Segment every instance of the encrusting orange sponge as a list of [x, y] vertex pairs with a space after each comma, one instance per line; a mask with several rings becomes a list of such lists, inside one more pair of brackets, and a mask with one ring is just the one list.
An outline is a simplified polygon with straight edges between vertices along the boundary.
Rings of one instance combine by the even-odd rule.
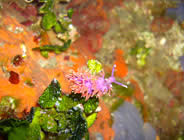
[[[29, 112], [32, 106], [36, 106], [39, 97], [43, 92], [52, 80], [55, 78], [60, 82], [63, 93], [69, 93], [72, 91], [69, 87], [69, 81], [65, 77], [65, 73], [70, 69], [76, 69], [80, 67], [86, 63], [85, 58], [77, 50], [73, 48], [69, 48], [69, 50], [58, 55], [53, 53], [49, 53], [49, 58], [47, 59], [42, 56], [39, 51], [32, 51], [32, 49], [41, 45], [49, 44], [49, 39], [46, 34], [41, 37], [41, 42], [35, 41], [35, 34], [24, 27], [23, 25], [19, 24], [17, 20], [7, 15], [1, 17], [0, 40], [0, 68], [1, 66], [0, 73], [0, 99], [4, 96], [11, 96], [19, 100], [19, 105], [15, 112], [21, 117], [22, 112]], [[68, 57], [69, 60], [65, 60], [65, 57]]]
[[114, 64], [116, 64], [116, 71], [115, 76], [122, 78], [126, 76], [128, 72], [128, 69], [123, 58], [123, 51], [121, 49], [117, 49], [115, 52], [115, 59]]

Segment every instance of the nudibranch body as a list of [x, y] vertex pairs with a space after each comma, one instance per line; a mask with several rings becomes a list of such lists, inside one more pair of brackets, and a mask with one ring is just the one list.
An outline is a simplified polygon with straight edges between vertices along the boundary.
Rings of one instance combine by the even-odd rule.
[[89, 98], [94, 96], [99, 97], [103, 96], [105, 94], [110, 94], [112, 90], [112, 83], [114, 83], [127, 88], [127, 86], [121, 83], [117, 82], [114, 76], [115, 69], [116, 65], [114, 65], [112, 71], [111, 75], [109, 78], [105, 78], [105, 75], [103, 70], [99, 73], [97, 75], [91, 74], [89, 70], [81, 69], [80, 69], [76, 72], [73, 71], [72, 73], [67, 75], [66, 77], [67, 77], [71, 84], [71, 89], [72, 89], [74, 93], [78, 93], [82, 95], [81, 96], [86, 98], [87, 101]]

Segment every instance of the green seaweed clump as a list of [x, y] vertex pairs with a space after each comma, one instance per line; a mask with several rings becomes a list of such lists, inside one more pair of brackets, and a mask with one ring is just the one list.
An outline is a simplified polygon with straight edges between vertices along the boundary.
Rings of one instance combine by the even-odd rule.
[[31, 116], [31, 122], [28, 127], [28, 139], [32, 140], [41, 139], [41, 134], [42, 130], [41, 132], [40, 122], [39, 124], [41, 113], [41, 109], [39, 107], [33, 108], [32, 109], [30, 115], [27, 119], [28, 121]]
[[46, 89], [43, 93], [42, 96], [41, 95], [38, 102], [39, 104], [42, 108], [50, 108], [54, 107], [55, 104], [57, 100], [61, 95], [61, 88], [57, 80], [54, 79], [51, 83]]
[[91, 98], [91, 99], [84, 103], [84, 112], [89, 115], [90, 114], [94, 112], [95, 112], [95, 111], [97, 108], [99, 104], [98, 98], [94, 97]]
[[76, 107], [74, 107], [72, 108], [67, 111], [67, 115], [65, 116], [67, 116], [68, 124], [68, 130], [70, 131], [69, 133], [71, 134], [70, 139], [81, 140], [87, 131], [87, 123], [85, 117], [84, 117], [82, 112], [80, 108]]
[[149, 54], [150, 54], [151, 48], [147, 48], [146, 49], [145, 44], [146, 46], [145, 41], [141, 40], [138, 40], [136, 43], [135, 47], [130, 50], [130, 54], [133, 55], [135, 55], [137, 59], [137, 65], [141, 67], [143, 67], [146, 63], [146, 59]]
[[18, 101], [14, 98], [9, 96], [5, 96], [1, 98], [0, 105], [0, 118], [3, 117], [3, 118], [7, 118], [9, 116], [14, 115], [16, 108], [18, 105]]
[[52, 12], [48, 11], [50, 12], [48, 12], [43, 16], [41, 24], [43, 29], [46, 30], [50, 30], [52, 27], [56, 25], [57, 21], [56, 15]]
[[[41, 134], [41, 129], [38, 122], [39, 114], [39, 112], [35, 109], [34, 111], [33, 107], [30, 113], [26, 118], [20, 119], [16, 118], [12, 118], [4, 119], [0, 120], [0, 134], [2, 137], [3, 135], [5, 139], [12, 140], [37, 140], [41, 138], [40, 132]], [[33, 116], [34, 114], [34, 118]]]
[[56, 120], [55, 120], [53, 115], [49, 115], [51, 114], [49, 113], [48, 112], [44, 110], [45, 112], [46, 113], [42, 113], [40, 117], [40, 125], [42, 129], [46, 132], [55, 133], [57, 133], [57, 124]]
[[61, 87], [58, 81], [55, 78], [39, 98], [38, 107], [33, 107], [28, 115], [21, 119], [13, 117], [6, 119], [0, 120], [0, 135], [4, 136], [5, 139], [12, 140], [42, 140], [47, 137], [51, 136], [60, 140], [80, 140], [88, 135], [88, 128], [95, 122], [97, 115], [96, 110], [98, 106], [99, 102], [98, 98], [93, 97], [86, 101], [78, 94], [72, 93], [69, 95], [62, 94]]
[[48, 58], [48, 52], [55, 52], [57, 54], [62, 53], [60, 52], [66, 51], [69, 47], [71, 43], [71, 40], [66, 40], [68, 41], [64, 41], [63, 40], [64, 44], [63, 46], [55, 45], [46, 45], [39, 47], [34, 48], [31, 50], [39, 50], [41, 52], [42, 56], [45, 56], [43, 57]]
[[63, 96], [62, 96], [61, 100], [58, 100], [56, 104], [56, 110], [60, 112], [69, 110], [71, 108], [74, 106], [75, 106], [79, 103], [72, 100], [74, 99], [70, 98], [70, 96], [65, 96], [67, 95]]
[[[35, 50], [39, 50], [42, 56], [46, 58], [48, 58], [48, 53], [50, 52], [54, 52], [57, 54], [58, 54], [68, 49], [71, 43], [70, 33], [72, 24], [72, 20], [71, 20], [73, 12], [73, 9], [68, 9], [58, 15], [60, 16], [57, 16], [55, 11], [54, 6], [58, 3], [54, 0], [39, 0], [39, 3], [43, 5], [39, 8], [39, 13], [43, 16], [41, 21], [41, 25], [40, 25], [43, 30], [48, 31], [53, 29], [53, 31], [57, 34], [58, 34], [56, 37], [62, 41], [63, 45], [50, 45], [50, 44], [34, 48], [32, 49]], [[63, 35], [59, 35], [60, 34], [58, 33], [62, 34]], [[60, 37], [58, 36], [62, 36], [62, 38]]]
[[96, 119], [97, 115], [97, 113], [94, 113], [90, 115], [86, 118], [88, 125], [87, 123], [88, 127], [88, 128], [92, 126]]
[[40, 14], [44, 14], [49, 12], [50, 10], [51, 12], [54, 6], [54, 0], [39, 0], [40, 3], [45, 3], [40, 7], [39, 12]]

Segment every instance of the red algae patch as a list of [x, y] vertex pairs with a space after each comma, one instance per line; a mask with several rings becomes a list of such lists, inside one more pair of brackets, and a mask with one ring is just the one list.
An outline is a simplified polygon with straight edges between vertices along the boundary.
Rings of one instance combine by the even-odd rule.
[[103, 4], [104, 2], [104, 7], [109, 10], [113, 9], [115, 6], [122, 6], [123, 5], [123, 1], [125, 0], [102, 0], [104, 1]]
[[109, 30], [110, 24], [103, 6], [103, 0], [96, 0], [92, 1], [88, 0], [79, 0], [81, 1], [73, 0], [68, 6], [68, 8], [72, 8], [74, 9], [74, 13], [72, 17], [72, 22], [73, 24], [77, 29], [80, 34], [80, 38], [73, 44], [75, 44], [74, 46], [82, 48], [81, 52], [82, 51], [85, 53], [89, 54], [89, 56], [92, 56], [88, 53], [96, 53], [102, 46], [102, 38], [105, 33]]
[[74, 13], [72, 17], [72, 21], [75, 26], [76, 26], [78, 30], [81, 35], [88, 35], [92, 33], [104, 35], [102, 34], [106, 33], [108, 30], [110, 25], [105, 12], [102, 6], [103, 6], [103, 2], [102, 4], [101, 0], [95, 0], [93, 1], [87, 0], [87, 2], [75, 3], [77, 2], [73, 1], [69, 4], [68, 8], [72, 8], [74, 9]]
[[21, 65], [23, 62], [23, 57], [20, 55], [18, 55], [14, 57], [13, 62], [14, 65], [17, 66]]
[[10, 75], [9, 79], [10, 83], [14, 84], [18, 84], [19, 82], [19, 74], [13, 71], [10, 71]]
[[184, 78], [184, 72], [180, 72], [169, 70], [171, 71], [167, 71], [169, 72], [165, 74], [167, 75], [165, 81], [164, 79], [164, 84], [173, 95], [175, 97], [179, 99], [177, 100], [183, 100], [182, 96], [183, 90], [182, 90], [184, 87], [184, 82], [183, 84]]
[[[101, 41], [97, 41], [100, 39], [97, 39], [93, 42], [91, 39], [90, 41], [88, 37], [88, 40], [87, 37], [83, 36], [82, 36], [76, 40], [72, 45], [74, 47], [79, 51], [80, 51], [80, 52], [84, 57], [85, 55], [85, 58], [91, 59], [95, 59], [94, 52], [95, 52], [99, 49], [96, 48], [101, 48], [101, 45], [100, 47], [101, 43], [99, 42]], [[95, 37], [91, 37], [94, 38], [95, 40]], [[99, 45], [98, 43], [98, 42], [100, 43]], [[96, 46], [97, 43], [98, 46]]]

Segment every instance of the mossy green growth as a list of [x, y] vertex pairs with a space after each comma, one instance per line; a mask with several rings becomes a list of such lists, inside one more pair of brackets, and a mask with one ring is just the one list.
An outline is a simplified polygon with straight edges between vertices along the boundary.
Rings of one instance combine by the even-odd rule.
[[85, 135], [88, 132], [87, 127], [87, 123], [82, 111], [79, 107], [73, 107], [66, 112], [62, 113], [59, 114], [61, 118], [57, 117], [56, 116], [56, 120], [58, 120], [58, 130], [60, 135], [59, 135], [58, 139], [61, 140], [81, 140]]
[[67, 96], [65, 95], [60, 98], [62, 99], [59, 99], [56, 103], [56, 110], [59, 112], [66, 111], [75, 106], [79, 103], [72, 100], [74, 99], [70, 98], [70, 96]]
[[55, 109], [56, 108], [53, 108], [49, 109], [42, 109], [40, 113], [42, 114], [40, 115], [38, 121], [39, 119], [39, 124], [42, 129], [46, 132], [53, 133], [57, 133], [58, 124], [57, 123], [55, 119], [57, 115], [57, 113]]
[[80, 104], [84, 104], [86, 102], [84, 97], [80, 97], [82, 96], [80, 94], [76, 94], [73, 92], [69, 95], [70, 99], [71, 97], [74, 102], [78, 102]]
[[39, 2], [44, 3], [39, 9], [39, 13], [42, 14], [48, 13], [48, 12], [52, 11], [52, 10], [54, 6], [54, 0], [39, 0]]
[[59, 83], [55, 78], [51, 83], [46, 89], [43, 93], [39, 98], [39, 101], [38, 102], [42, 109], [43, 108], [50, 108], [54, 107], [55, 104], [58, 99], [61, 95], [61, 88]]
[[60, 135], [60, 138], [64, 140], [66, 139], [77, 140], [81, 140], [85, 135], [89, 131], [86, 129], [93, 124], [96, 119], [96, 115], [95, 111], [100, 101], [96, 98], [91, 98], [87, 101], [79, 94], [75, 94], [73, 93], [69, 95], [61, 95], [61, 90], [59, 82], [57, 80], [53, 80], [50, 85], [46, 88], [44, 92], [39, 99], [39, 103], [40, 107], [35, 107], [31, 109], [30, 114], [21, 120], [14, 118], [7, 119], [3, 120], [0, 120], [0, 135], [2, 134], [7, 137], [11, 140], [33, 140], [44, 139], [44, 135]]
[[42, 130], [40, 133], [40, 140], [45, 140], [45, 134]]
[[96, 74], [102, 71], [102, 66], [100, 62], [96, 60], [90, 59], [92, 60], [88, 60], [87, 65], [92, 74]]
[[46, 113], [45, 114], [43, 113], [40, 118], [40, 125], [43, 130], [47, 132], [53, 133], [57, 133], [57, 123], [54, 118], [54, 117]]
[[17, 103], [18, 103], [16, 99], [12, 97], [8, 96], [5, 96], [1, 98], [0, 103], [0, 109], [5, 108], [3, 107], [7, 108], [11, 108], [12, 110], [16, 108], [17, 107]]
[[46, 58], [48, 58], [48, 51], [46, 51], [42, 50], [41, 52], [40, 50], [41, 55]]
[[18, 105], [18, 100], [17, 100], [14, 98], [9, 96], [5, 96], [1, 98], [0, 103], [0, 117], [3, 116], [10, 116], [14, 114], [12, 113], [14, 113], [16, 108]]
[[137, 64], [140, 66], [144, 66], [146, 63], [146, 58], [149, 54], [151, 50], [151, 48], [139, 48], [138, 50], [138, 54], [136, 55], [137, 59]]
[[[0, 122], [0, 130], [1, 135], [2, 133], [6, 134], [8, 138], [8, 140], [38, 140], [43, 138], [43, 135], [41, 129], [41, 124], [40, 122], [43, 118], [42, 119], [42, 114], [43, 110], [41, 108], [37, 107], [36, 108], [32, 108], [30, 113], [24, 120], [12, 119], [1, 120]], [[47, 125], [49, 121], [46, 121], [44, 125], [42, 124], [44, 127], [42, 129], [46, 127], [44, 126]], [[46, 117], [44, 118], [46, 119], [48, 118]], [[1, 127], [3, 128], [2, 130]], [[3, 132], [1, 131], [3, 130]]]
[[8, 136], [8, 140], [37, 140], [41, 138], [41, 128], [39, 124], [39, 118], [41, 114], [41, 109], [38, 107], [34, 108], [32, 108], [30, 113], [27, 117], [22, 120], [16, 119], [7, 119], [1, 122], [0, 121], [0, 125], [3, 127], [4, 125], [4, 128], [9, 127], [10, 130], [5, 132]]
[[72, 40], [70, 36], [71, 26], [72, 22], [71, 18], [73, 14], [73, 10], [72, 8], [68, 10], [62, 10], [62, 13], [59, 14], [59, 16], [56, 16], [54, 8], [55, 3], [58, 3], [54, 0], [39, 0], [39, 3], [43, 3], [43, 4], [39, 9], [39, 13], [43, 15], [41, 22], [41, 26], [43, 30], [48, 31], [52, 29], [57, 33], [55, 34], [61, 33], [64, 35], [62, 36], [63, 37], [59, 36], [56, 37], [62, 41], [64, 45], [51, 45], [49, 44], [42, 46], [31, 49], [34, 50], [39, 50], [42, 56], [46, 58], [48, 58], [49, 54], [50, 51], [54, 52], [57, 54], [58, 54], [68, 49], [71, 43], [71, 39]]
[[31, 122], [28, 120], [21, 120], [14, 118], [10, 118], [6, 119], [1, 119], [0, 122], [0, 134], [7, 134], [12, 131], [15, 127], [18, 127], [24, 125], [25, 126], [29, 126], [27, 125]]
[[25, 126], [21, 125], [23, 126], [15, 127], [9, 132], [8, 136], [8, 140], [27, 140], [27, 138], [28, 140], [27, 133], [29, 130], [27, 126]]
[[58, 132], [63, 133], [64, 133], [67, 127], [67, 117], [65, 113], [58, 113], [56, 117], [55, 118], [56, 122], [57, 120], [58, 126]]
[[84, 103], [83, 107], [84, 105], [84, 110], [85, 114], [89, 115], [90, 114], [94, 112], [95, 112], [95, 111], [97, 108], [99, 104], [99, 99], [95, 97], [91, 97], [93, 98], [90, 98], [90, 100], [88, 100]]
[[97, 108], [99, 104], [99, 99], [95, 97], [90, 98], [89, 100], [85, 101], [85, 98], [81, 97], [81, 95], [79, 94], [75, 94], [73, 93], [69, 95], [64, 95], [56, 102], [55, 107], [56, 105], [56, 109], [59, 113], [60, 112], [66, 111], [72, 108], [73, 107], [78, 106], [76, 105], [80, 104], [82, 105], [84, 109], [84, 113], [87, 115], [92, 114], [90, 113], [94, 113]]
[[96, 119], [97, 115], [97, 113], [94, 113], [90, 115], [86, 118], [87, 123], [87, 127], [90, 128], [94, 123]]
[[141, 40], [138, 40], [133, 48], [131, 48], [130, 53], [130, 55], [137, 55], [138, 53], [138, 49], [140, 48], [144, 48], [146, 44], [145, 41]]
[[72, 8], [70, 8], [67, 12], [67, 16], [70, 18], [72, 18], [73, 12], [74, 12]]
[[63, 33], [67, 30], [62, 26], [63, 25], [59, 22], [58, 21], [54, 27], [54, 31], [57, 33]]
[[137, 59], [137, 65], [141, 67], [145, 65], [146, 63], [146, 59], [149, 54], [150, 54], [151, 48], [146, 48], [145, 45], [146, 45], [145, 41], [141, 40], [138, 40], [136, 43], [135, 47], [130, 50], [130, 54], [133, 55], [135, 55]]
[[55, 107], [56, 107], [56, 111], [60, 112], [67, 111], [73, 107], [79, 104], [83, 104], [85, 101], [85, 99], [84, 98], [80, 98], [82, 97], [78, 94], [71, 93], [70, 95], [64, 95], [60, 97], [62, 98], [58, 98], [60, 99], [56, 102]]
[[33, 115], [32, 118], [32, 122], [29, 124], [28, 135], [27, 139], [30, 140], [42, 139], [41, 138], [41, 129], [39, 121], [40, 121], [41, 113], [41, 109], [38, 107], [34, 108], [32, 108], [31, 113]]
[[71, 43], [71, 40], [67, 40], [66, 42], [65, 40], [63, 46], [57, 45], [46, 45], [39, 47], [34, 48], [31, 50], [36, 50], [34, 51], [39, 50], [40, 51], [42, 56], [46, 58], [48, 58], [48, 52], [55, 52], [57, 54], [62, 53], [60, 52], [66, 51], [69, 47]]
[[42, 19], [41, 24], [42, 28], [45, 30], [49, 30], [57, 24], [57, 20], [56, 16], [53, 12], [49, 12], [45, 14]]
[[38, 140], [40, 137], [40, 133], [41, 129], [38, 123], [38, 115], [36, 115], [40, 113], [35, 113], [35, 111], [31, 111], [31, 113], [25, 118], [21, 120], [16, 118], [12, 118], [0, 120], [0, 134], [2, 134], [8, 137], [8, 140]]
[[59, 22], [61, 25], [63, 29], [64, 33], [68, 31], [70, 31], [69, 26], [70, 25], [72, 24], [71, 18], [70, 20], [69, 18], [67, 19], [64, 14], [63, 17], [62, 15], [59, 19]]
[[41, 139], [41, 128], [39, 124], [38, 123], [34, 123], [34, 122], [30, 124], [28, 128], [29, 128], [28, 131], [28, 136], [27, 140], [36, 140]]
[[68, 129], [71, 135], [69, 139], [81, 140], [85, 134], [88, 130], [87, 129], [87, 123], [80, 108], [76, 107], [71, 108], [73, 109], [68, 110], [67, 115], [68, 125]]

